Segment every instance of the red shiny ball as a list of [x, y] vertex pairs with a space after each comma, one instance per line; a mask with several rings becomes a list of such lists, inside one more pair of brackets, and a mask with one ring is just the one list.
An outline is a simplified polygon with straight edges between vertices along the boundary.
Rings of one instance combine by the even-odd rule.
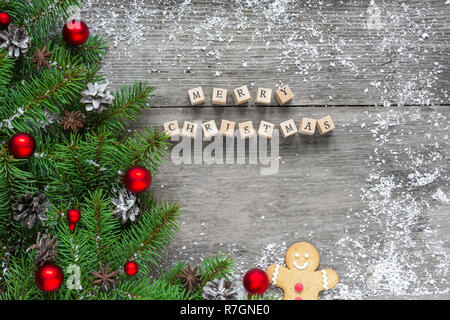
[[13, 154], [15, 158], [20, 159], [26, 159], [31, 157], [35, 151], [36, 145], [34, 138], [30, 134], [26, 133], [17, 133], [10, 139], [9, 144], [9, 151]]
[[73, 20], [66, 23], [63, 29], [63, 36], [66, 42], [71, 45], [76, 46], [82, 45], [88, 40], [89, 36], [89, 29], [86, 23], [80, 20], [74, 20]]
[[11, 20], [11, 19], [10, 15], [6, 12], [0, 12], [0, 27], [6, 27], [10, 24]]
[[81, 218], [81, 212], [79, 210], [75, 209], [72, 209], [67, 212], [67, 219], [69, 223], [71, 223], [75, 224], [79, 222]]
[[124, 266], [124, 272], [129, 276], [133, 276], [138, 273], [139, 268], [138, 264], [136, 262], [132, 261], [128, 261]]
[[137, 166], [138, 167], [133, 167], [128, 170], [125, 175], [124, 180], [124, 184], [128, 190], [134, 193], [140, 193], [146, 191], [150, 187], [152, 180], [151, 174], [146, 168]]
[[244, 275], [243, 282], [244, 287], [246, 291], [250, 294], [256, 295], [260, 295], [264, 293], [267, 289], [269, 285], [269, 279], [265, 271], [257, 268], [255, 268], [250, 270]]
[[60, 288], [63, 282], [64, 276], [61, 268], [56, 265], [52, 264], [46, 264], [39, 268], [35, 275], [36, 284], [42, 291], [47, 292], [51, 292], [56, 290]]

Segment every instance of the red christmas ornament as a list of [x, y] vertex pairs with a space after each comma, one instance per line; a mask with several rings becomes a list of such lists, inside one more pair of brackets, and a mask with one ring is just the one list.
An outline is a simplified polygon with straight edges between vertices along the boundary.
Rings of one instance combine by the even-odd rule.
[[257, 268], [255, 268], [248, 271], [244, 276], [243, 280], [243, 284], [245, 289], [249, 294], [256, 295], [260, 295], [264, 293], [267, 289], [269, 285], [269, 279], [265, 271]]
[[86, 23], [80, 20], [73, 19], [75, 20], [70, 21], [66, 23], [63, 29], [63, 37], [68, 44], [75, 46], [83, 45], [87, 41], [89, 37], [89, 29]]
[[80, 221], [81, 217], [81, 213], [79, 210], [75, 209], [72, 209], [67, 212], [67, 219], [69, 223], [69, 227], [70, 231], [74, 231], [75, 225]]
[[47, 292], [51, 292], [57, 290], [62, 285], [64, 277], [63, 273], [60, 267], [56, 265], [52, 264], [46, 264], [39, 268], [35, 275], [35, 280], [36, 284], [42, 291]]
[[6, 27], [10, 24], [11, 20], [11, 19], [10, 15], [6, 12], [0, 12], [0, 27]]
[[17, 133], [10, 139], [9, 144], [9, 151], [13, 154], [15, 158], [20, 159], [26, 159], [31, 157], [35, 151], [36, 145], [34, 138], [30, 134], [26, 133]]
[[151, 184], [152, 180], [151, 174], [146, 168], [137, 166], [138, 167], [133, 167], [128, 170], [125, 175], [124, 180], [125, 185], [128, 190], [134, 193], [139, 193], [143, 192], [149, 188]]
[[125, 263], [124, 268], [124, 272], [129, 276], [133, 276], [138, 273], [139, 268], [138, 264], [136, 262], [132, 261], [129, 261]]

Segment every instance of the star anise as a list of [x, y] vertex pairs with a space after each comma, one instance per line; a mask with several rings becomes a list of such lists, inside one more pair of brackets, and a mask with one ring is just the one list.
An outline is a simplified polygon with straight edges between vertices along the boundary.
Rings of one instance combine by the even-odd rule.
[[42, 49], [36, 48], [36, 51], [33, 56], [31, 62], [33, 64], [37, 64], [37, 70], [41, 70], [40, 69], [44, 64], [46, 67], [50, 67], [49, 60], [52, 55], [52, 52], [48, 51], [47, 50], [46, 46], [45, 45]]
[[193, 269], [188, 265], [187, 270], [183, 268], [184, 269], [181, 269], [182, 274], [177, 276], [177, 278], [181, 280], [185, 288], [186, 288], [190, 291], [193, 291], [193, 289], [199, 288], [200, 284], [203, 281], [199, 278], [202, 276], [198, 272], [198, 267], [197, 267]]
[[82, 123], [86, 120], [81, 117], [81, 113], [82, 112], [78, 111], [73, 112], [65, 111], [65, 115], [59, 123], [60, 125], [64, 127], [64, 130], [68, 130], [70, 129], [74, 132], [76, 132], [78, 128], [82, 128], [83, 124]]
[[92, 275], [96, 278], [93, 283], [100, 286], [101, 289], [106, 290], [107, 290], [112, 287], [112, 285], [117, 283], [117, 281], [115, 278], [120, 272], [121, 271], [116, 271], [110, 272], [110, 268], [109, 264], [105, 269], [101, 263], [100, 263], [98, 272], [91, 272]]

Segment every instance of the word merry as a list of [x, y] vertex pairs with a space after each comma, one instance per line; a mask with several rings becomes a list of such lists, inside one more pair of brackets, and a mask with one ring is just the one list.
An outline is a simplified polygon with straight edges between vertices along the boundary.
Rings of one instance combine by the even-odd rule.
[[[301, 118], [298, 129], [293, 119], [290, 119], [279, 124], [279, 128], [284, 138], [297, 134], [297, 133], [305, 135], [314, 135], [317, 127], [317, 129], [321, 135], [331, 132], [335, 127], [330, 115], [318, 120], [307, 118]], [[222, 120], [219, 129], [214, 120], [210, 120], [201, 124], [203, 135], [207, 138], [215, 137], [220, 134], [223, 136], [233, 136], [236, 126], [235, 122], [227, 120]], [[164, 131], [170, 136], [175, 136], [180, 135], [190, 138], [195, 138], [198, 131], [199, 124], [185, 120], [181, 132], [178, 123], [175, 119], [174, 121], [164, 123]], [[257, 134], [252, 121], [246, 121], [237, 125], [240, 136], [243, 139], [249, 138]], [[268, 139], [272, 138], [275, 126], [275, 124], [265, 121], [261, 121], [257, 133], [261, 137]]]
[[[233, 100], [235, 105], [242, 105], [249, 102], [251, 96], [247, 86], [243, 86], [233, 90], [232, 93]], [[274, 95], [280, 106], [288, 103], [293, 99], [294, 95], [289, 87], [286, 85], [275, 92]], [[192, 105], [199, 105], [205, 103], [205, 96], [202, 87], [199, 87], [188, 90], [189, 99]], [[219, 88], [213, 88], [212, 95], [212, 105], [226, 105], [227, 101], [227, 89]], [[265, 88], [258, 88], [255, 103], [260, 104], [268, 105], [271, 103], [272, 95], [272, 90]]]

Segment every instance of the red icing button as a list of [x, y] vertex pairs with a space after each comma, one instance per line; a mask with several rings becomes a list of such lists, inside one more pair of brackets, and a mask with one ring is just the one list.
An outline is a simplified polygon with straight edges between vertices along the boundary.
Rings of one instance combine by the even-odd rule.
[[301, 283], [297, 283], [295, 286], [295, 290], [298, 292], [301, 292], [303, 289], [304, 288], [302, 284]]
[[304, 300], [302, 298], [298, 297], [296, 298], [294, 299], [296, 300]]

